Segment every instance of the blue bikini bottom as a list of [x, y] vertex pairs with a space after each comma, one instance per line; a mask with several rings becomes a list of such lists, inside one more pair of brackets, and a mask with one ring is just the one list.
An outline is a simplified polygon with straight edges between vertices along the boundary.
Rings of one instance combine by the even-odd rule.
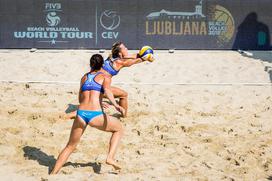
[[78, 116], [83, 120], [84, 120], [87, 125], [90, 121], [91, 123], [91, 120], [98, 116], [102, 115], [104, 113], [101, 111], [95, 111], [83, 110], [79, 110], [78, 108], [77, 112], [77, 116]]

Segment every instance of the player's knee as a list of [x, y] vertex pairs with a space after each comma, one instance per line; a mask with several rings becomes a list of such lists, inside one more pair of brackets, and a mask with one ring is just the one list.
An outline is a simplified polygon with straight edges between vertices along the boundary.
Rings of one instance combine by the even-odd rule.
[[77, 145], [78, 144], [74, 144], [68, 143], [66, 147], [68, 149], [71, 151], [74, 151], [76, 149]]
[[128, 97], [128, 93], [125, 91], [123, 91], [121, 97], [122, 98], [127, 98]]
[[121, 136], [124, 134], [124, 129], [122, 125], [120, 124], [118, 127], [117, 131], [118, 131]]

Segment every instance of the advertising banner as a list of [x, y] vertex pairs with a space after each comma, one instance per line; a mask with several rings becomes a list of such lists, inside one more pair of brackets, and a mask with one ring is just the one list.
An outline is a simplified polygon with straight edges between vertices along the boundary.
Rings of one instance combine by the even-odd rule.
[[38, 48], [61, 49], [93, 49], [104, 48], [109, 49], [113, 43], [119, 40], [123, 41], [131, 49], [138, 49], [144, 45], [149, 45], [156, 49], [247, 49], [266, 50], [271, 49], [270, 29], [272, 28], [272, 8], [270, 0], [262, 0], [258, 1], [246, 0], [138, 0], [130, 1], [110, 0], [0, 0], [0, 48]]

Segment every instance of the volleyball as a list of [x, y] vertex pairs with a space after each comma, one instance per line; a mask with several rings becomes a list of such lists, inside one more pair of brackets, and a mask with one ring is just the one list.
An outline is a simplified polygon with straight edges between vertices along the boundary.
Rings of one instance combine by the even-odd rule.
[[144, 46], [140, 49], [139, 54], [139, 55], [143, 60], [147, 61], [152, 62], [154, 61], [153, 50], [150, 46]]

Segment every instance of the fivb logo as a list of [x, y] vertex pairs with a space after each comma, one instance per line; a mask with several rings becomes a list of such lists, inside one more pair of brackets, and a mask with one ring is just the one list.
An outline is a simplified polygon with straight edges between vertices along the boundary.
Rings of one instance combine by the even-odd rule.
[[53, 26], [57, 26], [61, 21], [60, 17], [58, 15], [57, 17], [57, 12], [61, 12], [62, 11], [61, 8], [61, 3], [45, 3], [45, 9], [44, 11], [49, 13], [46, 16], [46, 21], [48, 25], [52, 27]]

